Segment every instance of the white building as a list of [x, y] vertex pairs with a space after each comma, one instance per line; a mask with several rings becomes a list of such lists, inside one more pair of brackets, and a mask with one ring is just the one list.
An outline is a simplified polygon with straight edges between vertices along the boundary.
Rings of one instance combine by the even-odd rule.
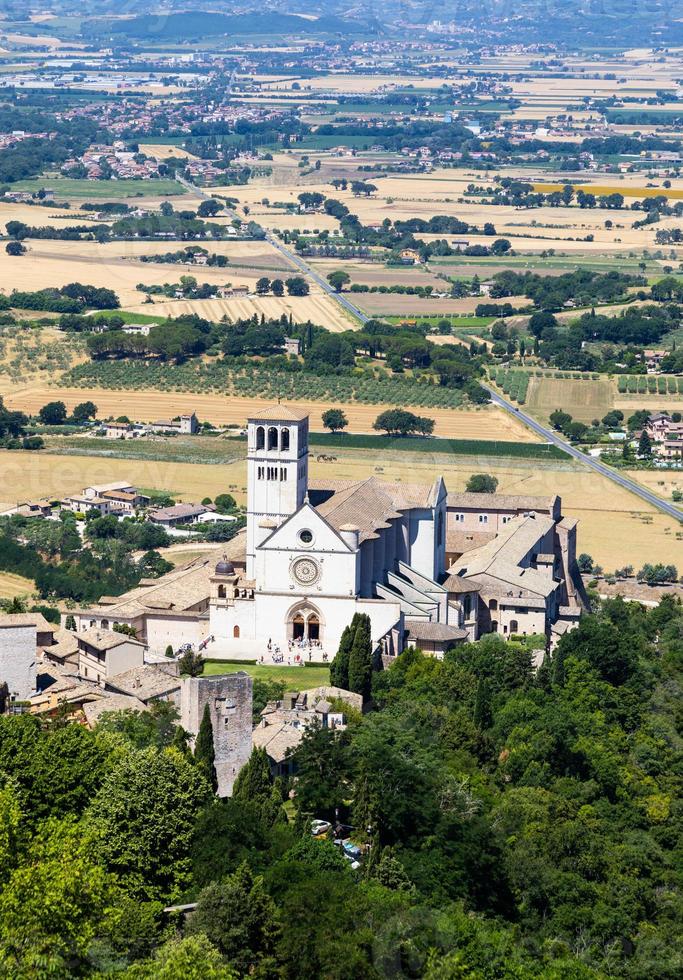
[[369, 615], [373, 640], [385, 654], [396, 655], [407, 643], [439, 656], [452, 646], [494, 631], [505, 637], [542, 634], [550, 646], [575, 625], [586, 603], [576, 561], [576, 521], [562, 517], [560, 499], [467, 493], [448, 495], [441, 476], [431, 484], [389, 483], [374, 478], [325, 484], [308, 479], [308, 415], [289, 406], [276, 405], [248, 420], [247, 464], [248, 468], [247, 528], [226, 544], [224, 559], [201, 557], [157, 580], [144, 580], [122, 597], [103, 597], [93, 608], [74, 610], [78, 633], [91, 628], [108, 629], [116, 622], [131, 625], [154, 654], [190, 642], [217, 659], [270, 657], [274, 653], [297, 656], [300, 640], [307, 641], [303, 659], [335, 656], [342, 632], [357, 612]]
[[47, 622], [40, 612], [0, 615], [0, 684], [7, 684], [7, 695], [10, 702], [27, 700], [36, 692], [37, 666], [37, 654], [53, 642], [53, 636], [58, 627]]
[[[417, 616], [425, 615], [419, 604], [424, 601], [431, 607], [427, 617], [448, 618], [448, 603], [435, 604], [426, 595], [435, 585], [445, 566], [446, 490], [441, 477], [431, 485], [386, 484], [374, 479], [324, 486], [308, 484], [308, 415], [285, 405], [277, 405], [248, 420], [248, 481], [246, 575], [239, 575], [231, 562], [218, 563], [211, 583], [210, 633], [224, 650], [262, 652], [269, 642], [286, 650], [289, 640], [310, 640], [333, 656], [343, 630], [357, 612], [370, 615], [373, 640], [390, 653], [401, 649], [404, 629], [403, 616], [408, 609]], [[398, 586], [404, 585], [412, 596], [408, 600]]]

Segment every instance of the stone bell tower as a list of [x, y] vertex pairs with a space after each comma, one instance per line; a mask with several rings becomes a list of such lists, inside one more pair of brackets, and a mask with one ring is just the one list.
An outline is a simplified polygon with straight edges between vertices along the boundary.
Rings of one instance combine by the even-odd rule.
[[257, 545], [288, 517], [300, 508], [306, 496], [308, 483], [308, 414], [287, 405], [277, 404], [248, 419], [248, 453], [247, 540], [246, 573], [249, 578], [254, 577], [254, 555]]

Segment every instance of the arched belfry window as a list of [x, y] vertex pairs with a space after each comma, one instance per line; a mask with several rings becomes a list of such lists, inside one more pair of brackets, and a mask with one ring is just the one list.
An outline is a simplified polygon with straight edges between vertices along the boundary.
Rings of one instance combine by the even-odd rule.
[[290, 430], [286, 428], [281, 431], [281, 450], [289, 450], [290, 446]]
[[259, 426], [256, 430], [256, 450], [264, 449], [265, 443], [265, 431], [263, 426]]
[[276, 427], [269, 427], [268, 432], [268, 444], [267, 446], [268, 450], [277, 450], [278, 446], [278, 431]]

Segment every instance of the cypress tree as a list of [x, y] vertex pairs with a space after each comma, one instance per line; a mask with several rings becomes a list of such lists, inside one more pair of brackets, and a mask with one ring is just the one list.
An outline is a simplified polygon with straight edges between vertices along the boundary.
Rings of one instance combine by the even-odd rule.
[[262, 748], [254, 748], [247, 763], [240, 771], [234, 784], [233, 791], [233, 798], [245, 801], [252, 801], [263, 802], [271, 799], [272, 791], [272, 783], [268, 758], [266, 751]]
[[365, 700], [370, 696], [371, 688], [372, 662], [372, 647], [370, 621], [368, 615], [360, 614], [358, 620], [349, 657], [348, 676], [348, 690], [361, 694]]
[[493, 719], [491, 704], [491, 695], [490, 688], [487, 678], [482, 678], [479, 682], [476, 694], [473, 719], [474, 723], [480, 731], [486, 730], [491, 726]]
[[215, 767], [215, 754], [213, 729], [208, 702], [205, 707], [195, 745], [194, 756], [195, 762], [210, 784], [215, 794], [218, 787], [217, 777]]
[[334, 686], [347, 690], [349, 681], [349, 658], [354, 636], [354, 631], [352, 626], [347, 626], [343, 631], [337, 653], [330, 667], [330, 682]]
[[643, 430], [639, 440], [638, 451], [638, 455], [648, 457], [652, 455], [652, 447], [650, 437], [646, 430]]
[[565, 682], [565, 660], [566, 656], [562, 642], [560, 642], [552, 655], [550, 667], [552, 685], [556, 687], [563, 687]]
[[551, 688], [551, 680], [552, 682], [550, 659], [546, 653], [536, 675], [536, 686], [547, 693]]

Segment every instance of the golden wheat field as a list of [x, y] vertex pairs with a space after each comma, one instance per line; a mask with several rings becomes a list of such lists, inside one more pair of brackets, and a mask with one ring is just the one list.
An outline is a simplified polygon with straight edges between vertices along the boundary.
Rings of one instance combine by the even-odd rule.
[[[195, 411], [201, 420], [207, 420], [216, 425], [244, 425], [248, 417], [273, 403], [261, 398], [248, 399], [216, 394], [200, 394], [177, 392], [111, 390], [91, 388], [55, 388], [43, 383], [20, 386], [4, 385], [0, 380], [0, 395], [4, 395], [5, 403], [13, 409], [34, 413], [49, 400], [62, 399], [69, 410], [86, 399], [92, 399], [97, 406], [99, 419], [127, 414], [139, 421], [153, 421], [185, 412]], [[465, 438], [536, 443], [537, 438], [531, 431], [507, 414], [492, 407], [473, 409], [425, 409], [435, 421], [435, 434], [444, 438]], [[379, 413], [392, 406], [387, 404], [369, 405], [346, 404], [343, 409], [349, 421], [349, 430], [355, 432], [371, 432], [373, 422]], [[312, 430], [323, 431], [322, 415], [332, 404], [309, 401], [296, 404], [310, 413]]]
[[184, 159], [197, 160], [196, 156], [179, 146], [149, 143], [141, 143], [139, 147], [141, 152], [158, 160], [164, 160], [171, 157]]
[[676, 536], [681, 527], [675, 520], [660, 514], [634, 496], [593, 471], [579, 467], [551, 467], [530, 462], [458, 460], [444, 463], [443, 456], [434, 461], [424, 461], [413, 457], [410, 462], [385, 461], [379, 473], [368, 456], [351, 459], [347, 457], [334, 464], [319, 463], [313, 466], [312, 475], [316, 478], [358, 479], [374, 474], [386, 479], [421, 483], [442, 474], [449, 490], [463, 490], [471, 472], [489, 472], [499, 479], [498, 493], [545, 495], [558, 493], [563, 499], [563, 512], [579, 521], [578, 536], [579, 552], [586, 551], [608, 571], [626, 564], [641, 565], [647, 561], [681, 563], [682, 542]]
[[[330, 331], [337, 332], [358, 328], [358, 322], [344, 311], [332, 298], [321, 291], [313, 292], [307, 297], [284, 296], [280, 298], [269, 296], [231, 297], [224, 299], [194, 300], [160, 300], [156, 297], [153, 305], [140, 301], [131, 303], [126, 307], [127, 311], [163, 317], [175, 317], [191, 312], [214, 322], [225, 316], [231, 321], [263, 314], [267, 318], [279, 318], [283, 313], [299, 322], [311, 321], [324, 326]], [[242, 279], [237, 274], [228, 279], [235, 286], [242, 284]], [[244, 284], [249, 284], [245, 278]]]
[[[18, 260], [0, 263], [0, 292], [8, 294], [14, 289], [29, 291], [36, 288], [36, 282], [40, 283], [42, 288], [63, 286], [74, 281], [86, 282], [91, 286], [112, 288], [119, 298], [122, 307], [127, 308], [142, 303], [145, 295], [136, 289], [137, 284], [161, 285], [178, 281], [180, 275], [187, 274], [187, 269], [181, 266], [141, 263], [123, 258], [103, 258], [102, 253], [87, 248], [88, 243], [79, 243], [83, 250], [59, 257], [58, 249], [39, 249], [29, 240], [27, 255]], [[199, 279], [204, 282], [216, 285], [224, 285], [230, 282], [253, 286], [259, 276], [255, 271], [212, 268], [201, 268]]]
[[[571, 465], [543, 466], [536, 463], [457, 458], [452, 463], [441, 456], [426, 460], [408, 453], [383, 454], [381, 467], [368, 453], [347, 451], [331, 464], [311, 459], [311, 479], [363, 479], [369, 476], [400, 482], [430, 482], [442, 474], [450, 491], [463, 489], [472, 472], [492, 472], [499, 480], [499, 492], [546, 495], [560, 493], [565, 513], [579, 520], [579, 550], [589, 552], [607, 571], [630, 563], [637, 567], [648, 561], [680, 563], [681, 541], [675, 537], [681, 526], [597, 474]], [[39, 454], [15, 454], [0, 450], [0, 500], [10, 505], [21, 499], [40, 496], [58, 497], [91, 484], [125, 478], [141, 488], [170, 491], [178, 500], [194, 501], [226, 491], [231, 492], [241, 504], [246, 500], [246, 461], [243, 457], [226, 466]]]
[[15, 597], [31, 594], [34, 589], [34, 583], [30, 580], [18, 575], [13, 574], [8, 572], [0, 571], [0, 599], [11, 599]]

